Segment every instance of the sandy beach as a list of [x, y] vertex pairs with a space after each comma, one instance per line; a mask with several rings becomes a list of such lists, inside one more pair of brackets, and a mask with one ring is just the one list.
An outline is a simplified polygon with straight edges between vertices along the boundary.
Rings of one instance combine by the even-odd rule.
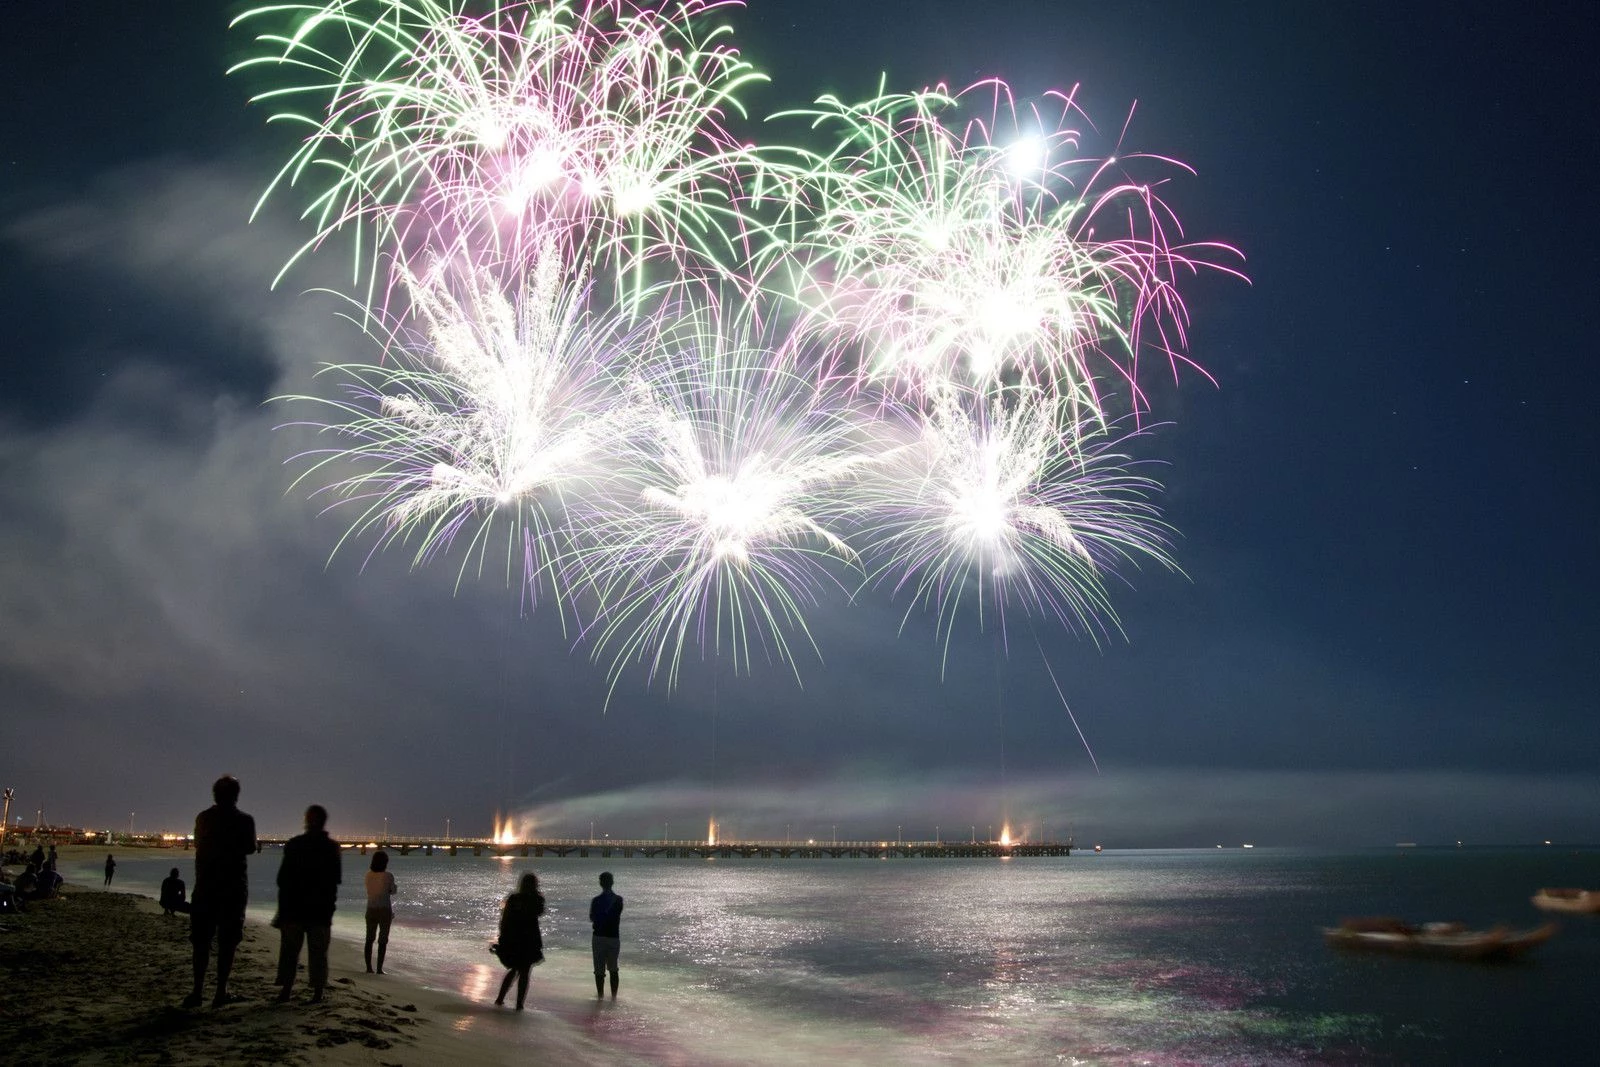
[[538, 1026], [536, 1013], [520, 1014], [419, 987], [393, 975], [366, 975], [360, 945], [335, 938], [330, 951], [330, 987], [322, 1004], [310, 1004], [302, 954], [300, 978], [290, 1003], [276, 1004], [275, 968], [278, 936], [269, 926], [248, 923], [229, 988], [244, 1001], [219, 1009], [185, 1010], [178, 1006], [190, 987], [188, 918], [164, 916], [153, 898], [69, 884], [58, 898], [29, 904], [24, 914], [0, 916], [0, 1047], [11, 1064], [162, 1064], [189, 1067], [260, 1064], [481, 1065], [528, 1061], [527, 1049], [492, 1032], [508, 1025]]

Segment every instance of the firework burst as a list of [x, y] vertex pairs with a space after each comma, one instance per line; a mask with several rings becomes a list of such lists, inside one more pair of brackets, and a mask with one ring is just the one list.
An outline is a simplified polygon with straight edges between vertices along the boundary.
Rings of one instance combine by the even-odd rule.
[[[1207, 264], [1200, 256], [1221, 246], [1175, 246], [1169, 239], [1177, 224], [1150, 184], [1119, 179], [1117, 160], [1077, 160], [1078, 133], [1066, 123], [1075, 110], [1071, 94], [1047, 93], [1042, 104], [1019, 110], [1005, 84], [990, 80], [954, 96], [942, 90], [886, 95], [853, 106], [825, 96], [815, 108], [793, 113], [838, 136], [833, 150], [815, 158], [810, 177], [819, 206], [778, 276], [786, 279], [816, 328], [860, 349], [864, 374], [882, 381], [937, 391], [950, 385], [987, 390], [1021, 382], [1058, 394], [1071, 406], [1073, 426], [1105, 425], [1107, 379], [1140, 410], [1138, 354], [1150, 329], [1170, 361], [1180, 361], [1187, 314], [1174, 286], [1175, 276]], [[988, 112], [957, 125], [967, 103], [988, 93]]]
[[1058, 619], [1071, 629], [1098, 638], [1116, 619], [1105, 585], [1106, 577], [1146, 560], [1176, 570], [1167, 548], [1170, 531], [1152, 500], [1160, 485], [1135, 471], [1133, 460], [1113, 443], [1066, 423], [1065, 402], [1045, 391], [1028, 387], [998, 398], [941, 389], [933, 397], [918, 440], [874, 477], [865, 491], [871, 502], [871, 542], [865, 552], [872, 561], [872, 579], [933, 609], [947, 644], [954, 620], [965, 599], [975, 601], [981, 623], [986, 613], [997, 613], [1002, 627], [1007, 606]]
[[308, 398], [333, 414], [317, 426], [339, 444], [302, 455], [322, 493], [357, 514], [339, 544], [370, 537], [372, 553], [405, 544], [416, 566], [459, 550], [458, 581], [500, 552], [532, 591], [550, 590], [614, 682], [633, 665], [675, 686], [685, 655], [729, 656], [736, 671], [818, 650], [807, 619], [827, 591], [886, 588], [932, 610], [946, 645], [964, 605], [975, 605], [981, 627], [1013, 610], [1051, 618], [1098, 641], [1117, 628], [1107, 581], [1146, 562], [1175, 570], [1155, 492], [1113, 432], [1148, 411], [1140, 364], [1153, 353], [1175, 374], [1188, 363], [1181, 277], [1204, 268], [1231, 271], [1228, 246], [1189, 242], [1158, 192], [1178, 163], [1155, 156], [1084, 158], [1074, 93], [1048, 92], [1025, 106], [998, 80], [848, 102], [830, 96], [797, 113], [828, 149], [742, 145], [727, 130], [741, 91], [759, 79], [715, 21], [732, 0], [293, 0], [244, 13], [257, 53], [234, 69], [288, 74], [294, 83], [257, 96], [305, 134], [262, 198], [300, 193], [314, 233], [288, 265], [337, 234], [352, 240], [357, 319], [382, 348], [373, 364], [329, 367], [346, 385], [340, 400]]
[[884, 455], [881, 425], [855, 406], [850, 390], [791, 369], [799, 362], [791, 339], [769, 340], [751, 326], [728, 328], [714, 310], [688, 314], [635, 381], [635, 409], [648, 409], [647, 431], [636, 437], [616, 484], [628, 488], [597, 525], [595, 597], [602, 606], [594, 632], [597, 655], [610, 655], [613, 676], [630, 662], [645, 662], [652, 676], [664, 671], [674, 685], [684, 652], [729, 653], [736, 669], [747, 668], [758, 650], [771, 660], [794, 665], [797, 639], [815, 650], [804, 611], [857, 558], [840, 532], [852, 518], [851, 487]]
[[502, 0], [477, 17], [437, 0], [337, 0], [326, 4], [287, 4], [252, 10], [235, 22], [291, 22], [288, 33], [259, 32], [255, 44], [264, 53], [233, 68], [283, 67], [306, 80], [259, 94], [257, 100], [311, 108], [278, 112], [271, 118], [305, 127], [306, 137], [267, 191], [306, 183], [316, 232], [301, 254], [344, 228], [356, 233], [356, 278], [366, 277], [370, 293], [381, 288], [378, 252], [403, 258], [467, 255], [477, 267], [516, 273], [553, 238], [563, 243], [572, 262], [606, 263], [637, 300], [651, 261], [663, 260], [675, 269], [720, 269], [738, 248], [741, 230], [734, 186], [736, 168], [751, 158], [721, 126], [725, 108], [739, 109], [735, 92], [760, 77], [725, 42], [727, 26], [701, 27], [709, 15], [736, 0], [681, 0], [656, 7], [635, 7], [621, 0], [595, 0], [585, 3]]
[[388, 346], [385, 365], [338, 365], [328, 370], [348, 379], [346, 400], [318, 402], [332, 406], [340, 418], [319, 428], [345, 439], [343, 447], [306, 454], [311, 464], [301, 479], [333, 469], [355, 468], [320, 490], [362, 510], [340, 543], [376, 531], [375, 550], [398, 543], [415, 543], [414, 563], [421, 564], [466, 537], [462, 574], [474, 560], [480, 571], [497, 527], [502, 527], [508, 568], [519, 558], [531, 589], [550, 579], [561, 592], [564, 559], [583, 498], [615, 468], [605, 453], [631, 416], [611, 370], [647, 327], [595, 321], [585, 309], [583, 284], [565, 278], [560, 258], [549, 252], [538, 259], [529, 288], [512, 301], [481, 271], [442, 272], [430, 280], [407, 277], [416, 324]]

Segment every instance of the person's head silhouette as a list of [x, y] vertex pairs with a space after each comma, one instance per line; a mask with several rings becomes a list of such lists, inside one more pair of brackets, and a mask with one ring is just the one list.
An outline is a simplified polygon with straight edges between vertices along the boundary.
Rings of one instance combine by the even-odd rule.
[[232, 807], [236, 805], [240, 794], [240, 784], [237, 779], [230, 775], [225, 775], [216, 780], [212, 788], [214, 800], [219, 806]]

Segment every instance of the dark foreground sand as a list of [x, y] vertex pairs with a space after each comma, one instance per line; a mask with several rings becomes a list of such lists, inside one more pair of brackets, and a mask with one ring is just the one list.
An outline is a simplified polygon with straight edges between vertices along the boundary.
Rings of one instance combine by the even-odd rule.
[[[187, 917], [166, 917], [149, 897], [68, 886], [59, 899], [29, 904], [26, 914], [0, 916], [0, 1061], [9, 1064], [166, 1064], [182, 1067], [259, 1064], [484, 1065], [528, 1061], [528, 1053], [473, 1026], [486, 1008], [385, 975], [366, 976], [358, 944], [333, 941], [330, 985], [324, 1004], [310, 1004], [303, 963], [291, 1002], [275, 1003], [276, 930], [248, 923], [229, 989], [246, 1000], [220, 1009], [184, 1010], [178, 1006], [190, 988], [191, 964]], [[214, 959], [205, 995], [213, 993]]]

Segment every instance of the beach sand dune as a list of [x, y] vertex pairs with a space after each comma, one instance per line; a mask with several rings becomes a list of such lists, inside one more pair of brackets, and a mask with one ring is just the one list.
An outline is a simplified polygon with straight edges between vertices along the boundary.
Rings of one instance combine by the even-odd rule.
[[[464, 1025], [484, 1008], [386, 976], [366, 976], [358, 946], [335, 939], [330, 955], [331, 985], [323, 1004], [310, 1004], [303, 963], [291, 1002], [275, 1003], [276, 931], [248, 923], [229, 988], [245, 1000], [219, 1009], [184, 1010], [178, 1006], [192, 981], [187, 918], [164, 916], [154, 901], [144, 896], [67, 886], [58, 899], [31, 904], [23, 915], [0, 917], [0, 1053], [8, 1064], [164, 1064], [176, 1067], [265, 1064], [470, 1065], [508, 1063], [516, 1050]], [[214, 958], [206, 994], [213, 992]]]

